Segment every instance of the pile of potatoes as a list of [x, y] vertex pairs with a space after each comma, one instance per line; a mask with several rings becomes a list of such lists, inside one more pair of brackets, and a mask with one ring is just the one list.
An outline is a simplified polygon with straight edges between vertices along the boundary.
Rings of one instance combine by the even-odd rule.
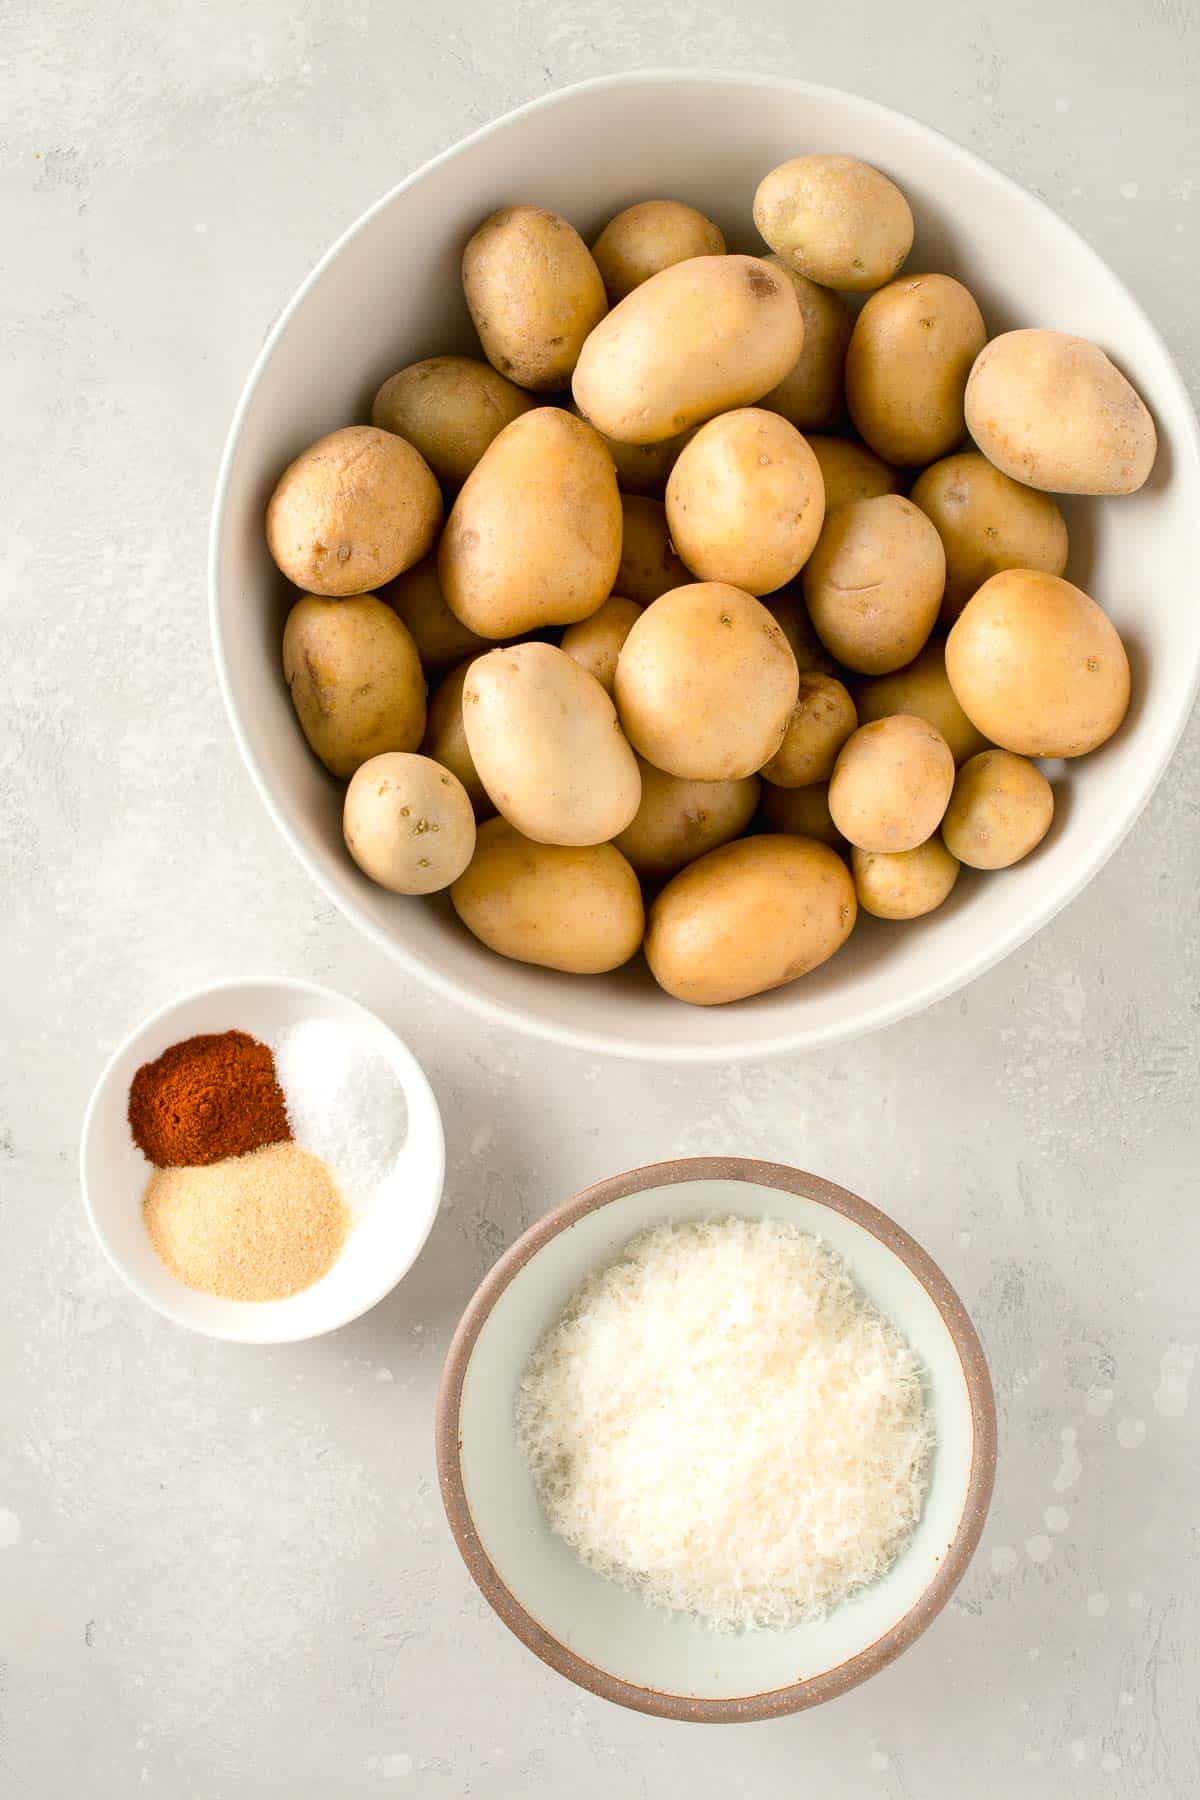
[[1053, 330], [1013, 330], [992, 339], [968, 289], [944, 273], [903, 274], [914, 225], [906, 199], [884, 174], [848, 156], [805, 155], [768, 173], [757, 190], [753, 218], [770, 254], [731, 254], [713, 221], [681, 201], [649, 200], [618, 213], [589, 248], [567, 220], [530, 204], [505, 207], [479, 225], [461, 257], [464, 294], [485, 358], [439, 355], [402, 368], [379, 388], [370, 422], [338, 429], [303, 452], [281, 476], [266, 512], [267, 543], [281, 571], [300, 589], [282, 639], [284, 675], [309, 745], [345, 790], [345, 844], [368, 877], [403, 895], [448, 890], [459, 919], [489, 948], [511, 958], [579, 974], [615, 970], [641, 949], [666, 992], [696, 1004], [726, 1003], [790, 982], [827, 960], [848, 938], [860, 908], [889, 921], [918, 918], [946, 900], [962, 866], [1000, 870], [1030, 853], [1050, 829], [1054, 792], [1034, 759], [1083, 756], [1116, 732], [1129, 705], [1130, 671], [1120, 637], [1098, 604], [1066, 579], [1068, 530], [1053, 494], [1127, 494], [1147, 480], [1157, 443], [1147, 407], [1098, 346]]

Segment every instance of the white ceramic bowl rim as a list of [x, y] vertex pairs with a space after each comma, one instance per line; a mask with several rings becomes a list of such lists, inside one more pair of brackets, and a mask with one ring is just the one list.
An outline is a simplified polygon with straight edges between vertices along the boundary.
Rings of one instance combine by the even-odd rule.
[[860, 95], [795, 78], [747, 72], [680, 67], [643, 69], [593, 78], [538, 96], [459, 140], [398, 182], [343, 232], [305, 278], [270, 330], [243, 389], [224, 448], [217, 479], [209, 544], [210, 622], [219, 686], [241, 756], [275, 825], [313, 881], [373, 944], [424, 983], [494, 1022], [580, 1049], [650, 1061], [708, 1063], [749, 1060], [830, 1044], [871, 1032], [926, 1009], [992, 968], [1031, 937], [1073, 900], [1120, 845], [1153, 793], [1184, 730], [1200, 684], [1200, 660], [1172, 716], [1163, 715], [1145, 776], [1135, 798], [1119, 797], [1071, 874], [970, 956], [960, 958], [896, 996], [856, 1010], [847, 1022], [765, 1029], [755, 1041], [724, 1044], [647, 1043], [543, 1017], [533, 1009], [504, 1003], [443, 975], [434, 964], [409, 951], [403, 941], [377, 925], [349, 895], [338, 890], [290, 824], [239, 721], [229, 679], [220, 612], [220, 553], [231, 477], [239, 438], [259, 380], [290, 324], [328, 268], [379, 213], [434, 170], [536, 112], [596, 90], [668, 83], [787, 88], [814, 100], [845, 103], [883, 120], [1033, 207], [1070, 238], [1103, 280], [1115, 285], [1165, 364], [1191, 435], [1186, 451], [1200, 468], [1200, 424], [1164, 339], [1133, 295], [1086, 240], [1044, 201], [978, 156], [924, 123]]

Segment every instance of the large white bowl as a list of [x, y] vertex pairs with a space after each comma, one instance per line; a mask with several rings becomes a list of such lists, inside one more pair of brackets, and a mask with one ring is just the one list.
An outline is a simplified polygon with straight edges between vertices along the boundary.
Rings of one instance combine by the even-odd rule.
[[[581, 1047], [662, 1060], [721, 1060], [811, 1047], [862, 1033], [912, 1013], [959, 988], [1022, 943], [1080, 890], [1120, 843], [1161, 775], [1190, 711], [1200, 668], [1200, 609], [1191, 601], [1200, 503], [1200, 440], [1185, 389], [1158, 334], [1120, 281], [1078, 235], [1038, 200], [933, 130], [860, 98], [785, 78], [647, 71], [587, 83], [536, 101], [477, 133], [418, 171], [367, 212], [329, 252], [283, 313], [253, 370], [231, 430], [218, 484], [212, 539], [212, 622], [218, 672], [239, 746], [272, 816], [302, 864], [343, 912], [407, 971], [497, 1020]], [[445, 900], [407, 901], [370, 884], [345, 854], [340, 831], [341, 790], [314, 761], [297, 727], [280, 674], [279, 642], [289, 595], [263, 543], [262, 512], [278, 472], [305, 444], [331, 428], [366, 417], [374, 388], [400, 365], [433, 352], [474, 348], [457, 274], [461, 246], [479, 220], [502, 203], [531, 200], [562, 211], [587, 237], [616, 209], [648, 195], [676, 195], [714, 215], [734, 247], [757, 249], [749, 208], [760, 176], [787, 156], [810, 150], [850, 151], [884, 168], [910, 197], [919, 230], [910, 268], [949, 270], [970, 284], [993, 332], [1021, 325], [1063, 328], [1100, 341], [1137, 385], [1157, 418], [1161, 448], [1152, 480], [1133, 498], [1068, 504], [1073, 577], [1106, 607], [1129, 645], [1136, 687], [1130, 716], [1116, 739], [1063, 778], [1053, 833], [1029, 861], [1001, 875], [964, 876], [950, 902], [927, 920], [900, 928], [866, 919], [835, 959], [797, 984], [716, 1010], [686, 1007], [657, 990], [640, 962], [616, 977], [569, 977], [506, 961], [481, 948], [455, 921]]]

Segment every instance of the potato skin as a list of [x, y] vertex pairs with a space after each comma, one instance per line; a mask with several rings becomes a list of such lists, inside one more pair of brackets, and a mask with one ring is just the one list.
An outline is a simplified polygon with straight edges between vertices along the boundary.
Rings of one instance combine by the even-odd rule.
[[723, 234], [713, 221], [686, 203], [670, 200], [652, 200], [630, 205], [609, 221], [592, 245], [592, 253], [602, 277], [610, 306], [614, 306], [634, 289], [665, 268], [693, 257], [725, 254], [726, 246]]
[[845, 363], [846, 400], [858, 435], [886, 462], [901, 466], [924, 465], [949, 453], [965, 436], [964, 395], [972, 365], [987, 341], [986, 327], [976, 302], [964, 286], [947, 275], [903, 276], [870, 296], [855, 322]]
[[421, 753], [439, 763], [457, 777], [470, 798], [477, 820], [489, 817], [495, 810], [474, 764], [467, 741], [463, 716], [462, 695], [467, 673], [474, 658], [468, 657], [445, 675], [429, 699], [425, 734], [421, 744]]
[[346, 780], [366, 761], [387, 751], [414, 751], [422, 740], [426, 715], [426, 683], [412, 637], [393, 611], [376, 596], [368, 594], [337, 601], [322, 596], [302, 595], [292, 607], [285, 625], [282, 649], [283, 672], [299, 721], [311, 748], [332, 774]]
[[1051, 330], [1025, 329], [999, 335], [982, 350], [970, 374], [965, 395], [966, 424], [979, 449], [1000, 471], [1035, 489], [1072, 494], [1115, 495], [1132, 493], [1144, 484], [1154, 463], [1157, 446], [1155, 424], [1141, 397], [1098, 346], [1084, 339]]
[[675, 997], [699, 1005], [726, 1004], [791, 982], [824, 962], [843, 944], [853, 928], [858, 911], [853, 882], [843, 860], [825, 845], [802, 837], [770, 835], [738, 840], [708, 853], [676, 875], [659, 894], [651, 909], [645, 944], [646, 959], [658, 984]]
[[945, 901], [957, 881], [961, 864], [935, 835], [913, 849], [894, 853], [867, 851], [854, 847], [851, 851], [851, 866], [860, 908], [876, 917], [891, 920], [907, 920], [928, 914]]
[[672, 542], [681, 559], [699, 580], [727, 582], [757, 596], [777, 590], [795, 577], [812, 552], [824, 518], [824, 489], [818, 463], [801, 434], [782, 417], [757, 407], [731, 410], [701, 427], [675, 461], [666, 487], [666, 516]]
[[841, 748], [858, 726], [855, 704], [845, 686], [833, 676], [817, 673], [801, 674], [798, 697], [780, 748], [761, 770], [766, 781], [785, 788], [796, 788], [829, 780]]
[[1032, 757], [1075, 757], [1095, 749], [1118, 729], [1128, 708], [1131, 675], [1125, 649], [1113, 624], [1093, 599], [1064, 579], [1038, 571], [1009, 570], [989, 578], [967, 604], [946, 641], [946, 669], [956, 697], [973, 724], [994, 743], [1017, 754]]
[[815, 632], [801, 591], [798, 586], [792, 586], [764, 597], [763, 601], [783, 632], [793, 653], [800, 675], [816, 672], [833, 675], [838, 667]]
[[372, 406], [372, 424], [406, 439], [419, 451], [440, 481], [457, 488], [466, 479], [498, 432], [515, 418], [537, 405], [536, 400], [481, 360], [454, 354], [424, 359], [400, 369], [380, 386]]
[[1046, 835], [1054, 815], [1054, 795], [1050, 783], [1033, 762], [1004, 750], [987, 750], [971, 758], [958, 772], [950, 803], [942, 823], [942, 837], [948, 849], [958, 860], [978, 869], [994, 870], [1007, 867], [1027, 856]]
[[896, 715], [859, 727], [840, 752], [829, 787], [828, 802], [834, 823], [851, 844], [863, 850], [896, 852], [910, 850], [925, 842], [938, 828], [949, 801], [955, 777], [954, 761], [943, 737], [927, 722], [908, 715]]
[[635, 601], [612, 594], [591, 617], [567, 628], [560, 641], [560, 648], [598, 681], [608, 695], [613, 693], [617, 661], [624, 642], [643, 609]]
[[457, 497], [439, 545], [438, 576], [447, 604], [462, 623], [480, 636], [494, 640], [516, 636], [546, 625], [573, 623], [594, 613], [612, 590], [621, 556], [622, 514], [613, 464], [597, 434], [586, 424], [561, 408], [542, 407], [523, 415], [498, 434]]
[[662, 881], [716, 847], [740, 836], [749, 824], [758, 803], [761, 782], [753, 775], [738, 780], [709, 782], [680, 780], [639, 759], [642, 782], [642, 800], [634, 820], [614, 841], [642, 880]]
[[392, 752], [375, 757], [360, 766], [348, 785], [343, 808], [343, 836], [352, 858], [369, 878], [391, 891], [411, 895], [432, 893], [448, 886], [464, 871], [473, 856], [476, 835], [474, 813], [463, 785], [447, 768], [425, 756]]
[[639, 754], [659, 768], [684, 780], [738, 780], [758, 771], [780, 746], [797, 696], [799, 679], [795, 660], [779, 625], [757, 599], [724, 583], [699, 583], [675, 589], [654, 602], [634, 625], [620, 653], [614, 688], [624, 732]]
[[438, 577], [436, 555], [431, 553], [379, 591], [379, 597], [394, 610], [414, 638], [423, 667], [428, 673], [435, 674], [449, 668], [464, 658], [492, 647], [490, 642], [464, 626], [446, 603]]
[[573, 380], [574, 399], [583, 415], [605, 436], [629, 443], [656, 443], [731, 408], [751, 404], [778, 384], [795, 364], [802, 346], [803, 323], [794, 290], [779, 271], [759, 258], [731, 255], [698, 257], [663, 270], [633, 291], [591, 333], [580, 355]]
[[619, 967], [637, 952], [644, 932], [644, 908], [639, 882], [628, 862], [611, 843], [576, 848], [533, 843], [500, 817], [479, 827], [473, 861], [451, 888], [451, 900], [462, 923], [488, 948], [511, 959], [576, 974], [603, 974]]
[[763, 831], [814, 838], [840, 852], [848, 848], [846, 841], [834, 823], [828, 805], [828, 783], [815, 783], [801, 788], [785, 789], [764, 781], [761, 792], [758, 819]]
[[911, 250], [914, 231], [912, 213], [902, 192], [876, 168], [850, 156], [817, 154], [790, 159], [765, 175], [756, 192], [753, 210], [756, 227], [771, 249], [800, 273], [821, 285], [849, 292], [868, 292], [895, 277]]
[[331, 432], [307, 448], [282, 473], [266, 509], [266, 534], [270, 552], [283, 574], [298, 587], [315, 595], [340, 597], [371, 592], [420, 560], [430, 548], [443, 517], [443, 501], [436, 479], [420, 454], [405, 440], [371, 426], [350, 426]]
[[804, 326], [803, 346], [794, 368], [758, 403], [765, 409], [779, 414], [803, 433], [827, 431], [839, 425], [845, 414], [844, 368], [853, 322], [847, 306], [838, 293], [807, 278], [774, 253], [763, 260], [785, 273], [796, 294]]
[[978, 452], [965, 452], [945, 458], [925, 470], [913, 485], [909, 497], [937, 528], [946, 554], [947, 576], [940, 621], [951, 626], [973, 593], [994, 574], [1009, 568], [1031, 568], [1061, 576], [1069, 555], [1067, 526], [1054, 499], [1009, 478]]
[[468, 307], [489, 364], [518, 386], [538, 393], [566, 388], [587, 335], [604, 316], [608, 306], [600, 273], [582, 238], [564, 218], [544, 208], [522, 205], [502, 208], [485, 220], [469, 239], [462, 257], [462, 284]]
[[[649, 496], [661, 500], [666, 480], [675, 459], [690, 433], [685, 432], [654, 444], [625, 444], [598, 433], [613, 461], [621, 494]], [[572, 400], [570, 409], [581, 418], [578, 408]]]
[[945, 583], [945, 556], [938, 533], [923, 513], [900, 495], [893, 494], [843, 504], [828, 515], [817, 545], [803, 571], [802, 584], [812, 623], [825, 646], [838, 661], [860, 674], [886, 674], [909, 663], [926, 643], [938, 615]]
[[927, 721], [945, 738], [957, 765], [989, 746], [985, 737], [976, 729], [960, 706], [946, 673], [944, 643], [939, 639], [931, 639], [913, 662], [889, 675], [858, 680], [850, 686], [861, 724], [896, 714], [908, 714]]
[[815, 434], [807, 439], [821, 469], [826, 498], [826, 513], [849, 501], [873, 498], [900, 491], [901, 479], [899, 472], [891, 468], [865, 446], [849, 440]]
[[621, 555], [615, 583], [616, 592], [644, 607], [672, 589], [689, 583], [693, 578], [672, 545], [665, 506], [662, 502], [645, 496], [623, 495], [621, 499], [622, 527]]
[[525, 836], [542, 843], [582, 847], [611, 840], [633, 820], [642, 796], [636, 758], [620, 730], [612, 702], [600, 683], [559, 647], [531, 641], [492, 651], [472, 661], [465, 678], [462, 701], [465, 732], [473, 763], [495, 807]]

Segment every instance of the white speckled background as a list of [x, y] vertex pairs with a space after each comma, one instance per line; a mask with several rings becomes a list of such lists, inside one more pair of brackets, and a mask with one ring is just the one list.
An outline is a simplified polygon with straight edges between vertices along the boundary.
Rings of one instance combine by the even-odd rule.
[[[650, 8], [624, 0], [447, 0], [438, 13], [364, 0], [9, 2], [0, 87], [4, 708], [0, 720], [0, 863], [6, 931], [0, 1107], [0, 1656], [0, 1794], [42, 1797], [351, 1800], [382, 1794], [544, 1800], [675, 1795], [907, 1800], [1192, 1797], [1200, 1786], [1198, 1436], [1187, 1383], [1200, 1333], [1196, 1170], [1200, 732], [1194, 726], [1142, 823], [1088, 893], [1029, 947], [957, 999], [854, 1048], [723, 1075], [600, 1064], [490, 1030], [403, 982], [337, 920], [278, 841], [239, 764], [210, 671], [204, 596], [205, 532], [218, 452], [241, 381], [270, 322], [331, 237], [408, 169], [518, 100], [597, 72], [669, 62], [786, 70], [862, 91], [932, 122], [1033, 188], [1084, 231], [1139, 294], [1198, 387], [1200, 15], [1195, 0], [1013, 0], [1007, 8], [928, 0], [916, 25], [880, 0]], [[745, 1729], [670, 1726], [604, 1706], [540, 1667], [484, 1609], [453, 1551], [436, 1494], [429, 1418], [451, 1323], [481, 1272], [526, 1222], [581, 1184], [652, 1157], [703, 1150], [768, 1154], [829, 1174], [890, 1209], [931, 1248], [974, 1311], [992, 1357], [1004, 1432], [996, 1506], [980, 1553], [950, 1610], [899, 1665], [818, 1713]], [[276, 1352], [227, 1348], [175, 1332], [121, 1289], [88, 1239], [74, 1173], [80, 1113], [104, 1055], [140, 1015], [181, 989], [227, 973], [303, 973], [364, 996], [402, 1029], [427, 1066], [444, 1107], [451, 1162], [443, 1217], [413, 1277], [373, 1315], [329, 1340]]]

